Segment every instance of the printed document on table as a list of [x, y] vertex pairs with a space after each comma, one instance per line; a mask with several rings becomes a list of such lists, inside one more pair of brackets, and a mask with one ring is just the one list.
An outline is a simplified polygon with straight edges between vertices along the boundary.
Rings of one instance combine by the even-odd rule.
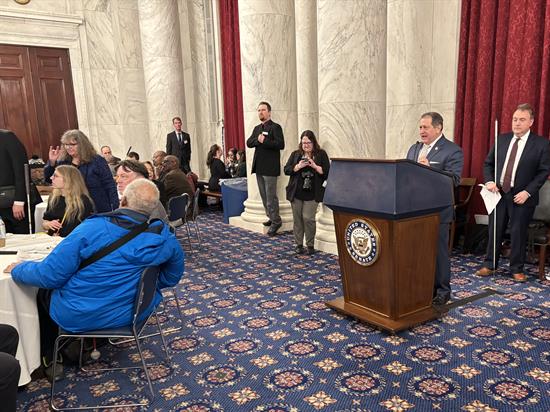
[[501, 196], [500, 192], [492, 192], [487, 189], [484, 184], [479, 184], [480, 187], [481, 185], [481, 195], [485, 205], [488, 214], [492, 213], [492, 212], [500, 200]]

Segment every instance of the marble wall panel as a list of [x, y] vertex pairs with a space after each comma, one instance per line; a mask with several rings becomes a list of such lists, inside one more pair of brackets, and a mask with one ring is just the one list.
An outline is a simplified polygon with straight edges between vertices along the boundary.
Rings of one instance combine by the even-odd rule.
[[386, 9], [384, 0], [365, 2], [361, 0], [351, 1], [345, 1], [346, 7], [342, 7], [341, 3], [330, 0], [319, 0], [317, 9], [319, 30], [318, 37], [319, 102], [350, 101], [385, 101], [385, 73], [379, 69], [385, 66], [385, 45]]
[[316, 0], [295, 0], [295, 7], [296, 54], [296, 71], [298, 124], [298, 129], [301, 131], [308, 129], [313, 131], [318, 135], [318, 100], [317, 35], [317, 4]]
[[429, 110], [429, 105], [426, 103], [420, 103], [418, 104], [388, 106], [386, 110], [386, 158], [391, 159], [400, 159], [405, 158], [408, 150], [410, 146], [419, 140], [418, 124], [421, 115]]
[[151, 159], [152, 154], [155, 150], [148, 136], [149, 134], [147, 124], [126, 124], [122, 129], [122, 140], [124, 144], [120, 153], [124, 156], [128, 150], [129, 146], [132, 146], [132, 151], [135, 151], [140, 154], [140, 159], [143, 160]]
[[122, 125], [117, 125], [97, 124], [97, 135], [90, 137], [96, 149], [99, 150], [101, 146], [106, 145], [110, 146], [114, 154], [121, 158], [125, 158], [128, 147], [123, 135], [123, 129]]
[[118, 64], [122, 67], [127, 68], [142, 68], [141, 42], [139, 26], [139, 20], [138, 11], [134, 9], [125, 9], [119, 7], [117, 11], [117, 20], [118, 24], [116, 28], [117, 36], [117, 48], [116, 48]]
[[102, 69], [113, 70], [116, 66], [114, 36], [110, 13], [91, 11], [84, 11], [87, 40], [87, 46], [89, 57], [89, 64], [91, 69]]
[[82, 0], [82, 2], [84, 10], [111, 13], [111, 6], [114, 2], [111, 0]]
[[119, 101], [119, 105], [121, 113], [121, 123], [126, 124], [147, 123], [147, 111], [145, 99], [144, 82], [144, 75], [142, 69], [124, 68], [118, 70], [118, 77], [120, 81]]
[[[456, 98], [457, 75], [458, 65], [458, 54], [460, 31], [460, 26], [461, 4], [460, 0], [434, 1], [434, 11], [432, 51], [431, 87], [430, 100], [433, 102], [455, 102]], [[439, 17], [444, 15], [444, 19]]]
[[319, 109], [319, 122], [320, 126], [319, 139], [321, 145], [327, 152], [330, 157], [371, 158], [384, 158], [385, 148], [385, 104], [373, 102], [336, 102], [332, 103], [321, 103]]
[[388, 4], [387, 77], [387, 101], [389, 105], [410, 104], [425, 102], [430, 99], [432, 58], [433, 0], [417, 0], [413, 1], [401, 0]]
[[265, 14], [294, 16], [294, 7], [293, 2], [280, 0], [241, 0], [239, 3], [239, 17], [243, 19], [253, 15], [255, 19], [259, 15]]
[[97, 125], [113, 125], [121, 123], [119, 100], [119, 90], [118, 86], [119, 82], [118, 76], [116, 70], [97, 70], [97, 69], [90, 72], [93, 90], [93, 96], [95, 104], [96, 116]]
[[138, 10], [138, 7], [137, 0], [118, 0], [117, 2], [117, 6], [119, 9], [134, 10]]
[[[296, 77], [294, 31], [294, 18], [284, 15], [270, 15], [260, 14], [240, 21], [241, 49], [241, 63], [243, 87], [243, 111], [256, 111], [259, 101], [265, 100], [271, 104], [274, 110], [285, 110], [296, 109], [296, 90], [295, 81]], [[245, 94], [254, 98], [245, 98]], [[265, 30], [267, 26], [271, 30]]]

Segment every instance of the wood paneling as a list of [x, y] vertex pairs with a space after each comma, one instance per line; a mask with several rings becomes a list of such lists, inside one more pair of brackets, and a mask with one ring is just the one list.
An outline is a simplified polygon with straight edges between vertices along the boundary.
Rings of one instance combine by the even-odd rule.
[[49, 146], [59, 144], [59, 138], [65, 130], [78, 127], [68, 50], [48, 48], [5, 45], [0, 45], [0, 128], [8, 129], [14, 131], [25, 146], [28, 154], [38, 154], [46, 161]]

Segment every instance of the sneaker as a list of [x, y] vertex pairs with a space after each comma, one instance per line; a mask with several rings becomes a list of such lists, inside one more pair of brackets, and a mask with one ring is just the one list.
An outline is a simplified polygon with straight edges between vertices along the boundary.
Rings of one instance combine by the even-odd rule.
[[44, 374], [47, 379], [51, 384], [55, 378], [55, 383], [65, 378], [64, 372], [63, 363], [62, 359], [58, 359], [55, 366], [55, 377], [53, 374], [53, 368], [54, 362], [47, 362], [46, 358], [42, 358], [42, 366]]
[[307, 249], [306, 254], [308, 255], [312, 255], [316, 252], [315, 251], [314, 247], [310, 246], [308, 246]]
[[301, 245], [297, 245], [295, 248], [295, 253], [298, 254], [303, 254], [304, 252], [304, 247]]

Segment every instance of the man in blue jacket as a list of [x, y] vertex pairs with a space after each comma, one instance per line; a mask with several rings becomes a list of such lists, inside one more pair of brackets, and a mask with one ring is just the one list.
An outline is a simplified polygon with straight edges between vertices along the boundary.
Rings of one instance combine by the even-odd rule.
[[60, 327], [70, 332], [77, 332], [130, 325], [137, 287], [142, 271], [148, 266], [160, 266], [160, 273], [156, 296], [150, 311], [161, 301], [160, 289], [173, 286], [179, 282], [184, 270], [184, 257], [182, 249], [168, 226], [159, 220], [152, 221], [146, 230], [104, 257], [81, 269], [81, 262], [125, 235], [136, 226], [148, 220], [150, 213], [158, 203], [159, 193], [155, 185], [147, 179], [137, 179], [126, 187], [120, 202], [121, 207], [117, 211], [92, 216], [84, 221], [41, 262], [24, 262], [8, 266], [5, 271], [11, 271], [14, 281], [39, 287], [38, 302], [41, 334], [41, 353], [46, 367], [51, 363], [54, 343]]

